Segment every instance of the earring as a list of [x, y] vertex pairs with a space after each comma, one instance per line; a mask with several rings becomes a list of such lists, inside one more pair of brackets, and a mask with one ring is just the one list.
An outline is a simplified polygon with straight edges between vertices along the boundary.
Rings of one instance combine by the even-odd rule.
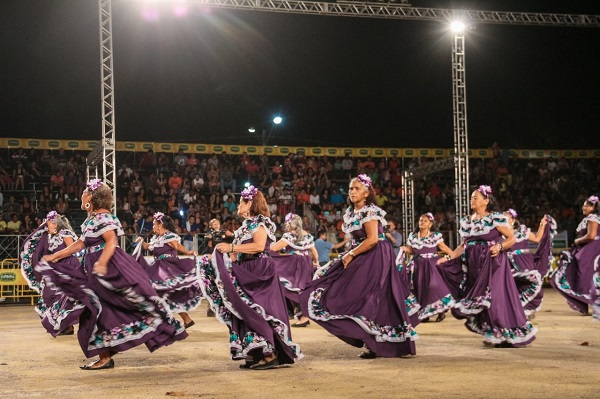
[[85, 203], [84, 206], [84, 207], [86, 210], [90, 208], [91, 204], [88, 202], [89, 203]]

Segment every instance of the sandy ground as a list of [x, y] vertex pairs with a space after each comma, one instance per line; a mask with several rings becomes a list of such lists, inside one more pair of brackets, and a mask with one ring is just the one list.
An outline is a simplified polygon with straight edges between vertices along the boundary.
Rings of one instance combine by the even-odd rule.
[[228, 330], [213, 318], [206, 318], [206, 303], [191, 314], [197, 324], [189, 329], [190, 338], [150, 354], [145, 348], [139, 347], [115, 356], [116, 369], [99, 371], [81, 371], [78, 367], [85, 360], [74, 336], [62, 336], [54, 339], [42, 329], [38, 317], [30, 306], [0, 306], [0, 398], [158, 398], [173, 397], [196, 398], [286, 398], [291, 397], [314, 398], [600, 398], [600, 324], [571, 311], [564, 300], [551, 289], [547, 289], [543, 308], [533, 322], [539, 329], [536, 341], [530, 347], [518, 349], [497, 349], [484, 346], [480, 337], [467, 331], [461, 322], [450, 317], [441, 323], [427, 323], [418, 326], [417, 356], [411, 358], [363, 360], [356, 357], [362, 350], [348, 346], [316, 325], [293, 330], [293, 340], [301, 345], [306, 357], [291, 367], [265, 371], [240, 370], [237, 363], [228, 359]]

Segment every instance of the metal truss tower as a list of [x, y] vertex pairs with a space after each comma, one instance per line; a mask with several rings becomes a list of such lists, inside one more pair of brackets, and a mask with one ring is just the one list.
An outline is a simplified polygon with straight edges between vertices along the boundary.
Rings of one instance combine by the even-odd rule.
[[433, 162], [425, 163], [417, 167], [406, 170], [403, 174], [402, 179], [403, 195], [402, 199], [403, 213], [403, 225], [402, 227], [406, 234], [416, 227], [416, 223], [417, 221], [415, 211], [414, 188], [415, 186], [414, 181], [416, 178], [425, 176], [437, 172], [449, 169], [455, 168], [455, 158], [443, 158]]
[[[467, 109], [465, 65], [465, 45], [464, 34], [461, 32], [456, 32], [453, 39], [452, 54], [452, 73], [453, 95], [454, 139], [455, 194], [456, 221], [469, 214], [470, 209], [469, 202], [470, 197], [469, 176], [469, 155], [467, 125]], [[457, 242], [459, 242], [458, 231], [457, 227]]]
[[[99, 146], [88, 157], [88, 177], [93, 176], [98, 177], [98, 167], [101, 163], [102, 169], [102, 180], [112, 189], [115, 202], [117, 197], [116, 188], [116, 148], [115, 125], [114, 100], [113, 61], [113, 52], [111, 0], [99, 0], [100, 44], [101, 82], [102, 136]], [[116, 213], [116, 207], [113, 202], [113, 213]]]

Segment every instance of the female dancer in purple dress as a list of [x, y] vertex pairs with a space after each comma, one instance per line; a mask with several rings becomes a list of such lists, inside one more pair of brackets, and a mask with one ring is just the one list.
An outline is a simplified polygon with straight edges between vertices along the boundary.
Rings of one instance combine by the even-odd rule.
[[352, 204], [347, 210], [344, 216], [343, 231], [352, 235], [352, 248], [335, 261], [325, 266], [326, 270], [320, 270], [321, 277], [310, 283], [300, 295], [300, 301], [303, 312], [331, 333], [350, 345], [358, 347], [366, 346], [367, 350], [360, 355], [361, 358], [388, 357], [398, 357], [416, 354], [414, 339], [418, 338], [408, 315], [417, 312], [418, 307], [410, 302], [411, 293], [404, 272], [396, 266], [394, 251], [389, 241], [385, 240], [384, 227], [387, 223], [384, 218], [385, 212], [373, 204], [374, 192], [370, 178], [362, 174], [350, 181], [349, 190], [349, 198]]
[[[541, 307], [543, 296], [542, 284], [544, 276], [547, 274], [552, 258], [551, 254], [552, 238], [556, 229], [556, 222], [548, 214], [541, 219], [537, 233], [533, 234], [525, 225], [520, 225], [517, 219], [518, 213], [512, 208], [504, 212], [508, 220], [509, 225], [513, 227], [516, 243], [506, 252], [511, 265], [513, 274], [520, 296], [520, 300], [528, 319], [532, 320]], [[533, 254], [529, 248], [529, 241], [539, 244], [537, 250]]]
[[[299, 294], [312, 280], [315, 269], [318, 265], [318, 254], [315, 248], [313, 236], [303, 229], [301, 216], [289, 213], [285, 217], [285, 228], [287, 232], [283, 234], [282, 238], [275, 243], [271, 244], [272, 258], [275, 263], [279, 279], [284, 288], [284, 294], [291, 303], [294, 308], [294, 312], [298, 320], [292, 327], [305, 327], [309, 325], [310, 320], [306, 315], [302, 314], [299, 304]], [[285, 251], [285, 255], [280, 255], [278, 251]]]
[[445, 258], [440, 259], [442, 274], [455, 298], [459, 299], [453, 310], [453, 315], [460, 319], [467, 319], [465, 326], [471, 331], [483, 335], [485, 343], [493, 344], [497, 347], [513, 347], [526, 345], [534, 341], [537, 330], [527, 319], [519, 300], [519, 294], [512, 276], [510, 264], [505, 251], [514, 245], [515, 237], [506, 217], [501, 213], [493, 211], [495, 202], [491, 187], [483, 185], [472, 193], [470, 202], [473, 213], [460, 220], [460, 232], [464, 243], [455, 249], [449, 260]]
[[[82, 235], [79, 240], [62, 250], [51, 255], [47, 255], [36, 267], [36, 272], [42, 273], [45, 279], [60, 287], [70, 296], [79, 300], [87, 306], [80, 318], [78, 336], [80, 345], [87, 358], [98, 355], [99, 359], [80, 368], [87, 370], [109, 369], [114, 367], [113, 355], [144, 343], [151, 352], [161, 347], [187, 337], [185, 330], [170, 314], [152, 286], [147, 276], [137, 262], [117, 245], [117, 237], [124, 234], [119, 220], [109, 212], [113, 201], [111, 189], [98, 178], [89, 181], [81, 197], [82, 209], [89, 212], [89, 216], [82, 226]], [[83, 250], [83, 263], [86, 274], [86, 279], [78, 281], [56, 272], [48, 264], [70, 256]]]
[[413, 256], [405, 267], [409, 274], [409, 283], [418, 303], [421, 307], [418, 313], [419, 321], [429, 321], [429, 317], [437, 316], [435, 322], [441, 322], [445, 317], [445, 313], [454, 306], [455, 301], [441, 276], [436, 264], [439, 257], [437, 253], [438, 249], [448, 255], [452, 253], [451, 249], [445, 244], [441, 233], [430, 231], [433, 225], [434, 217], [430, 212], [420, 216], [418, 224], [419, 230], [415, 232], [411, 232], [405, 246], [400, 247], [399, 259], [403, 257], [403, 253]]
[[[256, 188], [250, 186], [242, 191], [238, 211], [245, 219], [241, 227], [235, 231], [233, 243], [218, 243], [210, 260], [205, 256], [201, 257], [200, 276], [203, 292], [218, 319], [228, 326], [230, 337], [230, 352], [233, 360], [247, 360], [239, 367], [257, 370], [271, 369], [280, 365], [293, 363], [302, 357], [299, 346], [292, 341], [284, 293], [269, 252], [269, 243], [275, 241], [275, 224], [269, 219], [270, 213], [267, 203], [262, 193]], [[230, 258], [231, 253], [237, 253], [237, 260], [233, 263]]]
[[600, 254], [600, 231], [598, 227], [600, 221], [599, 196], [591, 196], [583, 203], [582, 210], [584, 217], [576, 229], [576, 238], [573, 247], [568, 251], [561, 252], [559, 259], [558, 268], [550, 280], [553, 287], [566, 298], [570, 307], [584, 315], [589, 315], [589, 305], [593, 304], [594, 290], [594, 268], [597, 267]]
[[142, 237], [137, 237], [136, 242], [141, 243], [142, 249], [152, 251], [154, 258], [154, 262], [150, 267], [142, 256], [138, 256], [138, 262], [144, 268], [150, 279], [155, 290], [165, 301], [171, 311], [179, 314], [182, 318], [186, 329], [195, 324], [187, 312], [193, 310], [198, 307], [202, 299], [202, 293], [198, 277], [196, 259], [179, 259], [178, 253], [195, 256], [194, 251], [188, 251], [181, 243], [181, 238], [172, 231], [174, 227], [172, 219], [160, 212], [153, 214], [153, 230], [155, 234], [149, 243], [144, 242]]
[[[78, 239], [65, 216], [58, 215], [56, 211], [52, 211], [47, 214], [45, 221], [25, 240], [20, 256], [21, 272], [31, 288], [41, 295], [35, 307], [36, 312], [40, 315], [42, 325], [52, 336], [63, 335], [74, 335], [73, 325], [77, 323], [79, 317], [85, 307], [82, 303], [68, 296], [58, 287], [52, 284], [45, 284], [43, 277], [34, 270], [34, 266], [41, 260], [43, 255], [51, 254], [60, 251]], [[53, 264], [52, 267], [58, 272], [77, 279], [85, 278], [85, 274], [78, 259], [72, 256]]]

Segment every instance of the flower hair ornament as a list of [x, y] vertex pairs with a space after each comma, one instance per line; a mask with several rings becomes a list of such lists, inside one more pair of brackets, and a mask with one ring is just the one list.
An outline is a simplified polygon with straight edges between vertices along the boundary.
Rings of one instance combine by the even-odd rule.
[[95, 178], [97, 179], [92, 179], [87, 182], [86, 185], [87, 189], [91, 191], [94, 191], [101, 187], [103, 183], [101, 179]]
[[292, 220], [296, 215], [292, 213], [288, 213], [287, 215], [286, 213], [285, 219], [284, 219], [286, 223], [288, 223], [292, 221]]
[[242, 198], [247, 201], [252, 201], [255, 196], [257, 195], [259, 190], [252, 185], [251, 185], [243, 190], [242, 189], [241, 196]]
[[599, 197], [594, 195], [592, 196], [590, 196], [587, 200], [589, 203], [594, 204], [594, 205], [598, 203], [599, 199]]
[[162, 223], [163, 217], [165, 216], [164, 213], [160, 212], [155, 212], [153, 216], [154, 220], [158, 221], [158, 222]]
[[372, 185], [372, 181], [370, 177], [365, 174], [359, 174], [356, 179], [365, 186], [368, 187], [369, 187]]
[[511, 218], [516, 219], [518, 215], [518, 214], [514, 209], [510, 208], [505, 212], [510, 215]]
[[54, 222], [58, 217], [58, 215], [56, 211], [50, 211], [46, 216], [46, 220]]
[[425, 213], [424, 216], [426, 216], [429, 220], [433, 222], [434, 220], [434, 215], [432, 213], [428, 212], [429, 213]]
[[480, 185], [477, 190], [478, 191], [486, 197], [487, 197], [492, 194], [492, 189], [490, 186], [484, 185]]

